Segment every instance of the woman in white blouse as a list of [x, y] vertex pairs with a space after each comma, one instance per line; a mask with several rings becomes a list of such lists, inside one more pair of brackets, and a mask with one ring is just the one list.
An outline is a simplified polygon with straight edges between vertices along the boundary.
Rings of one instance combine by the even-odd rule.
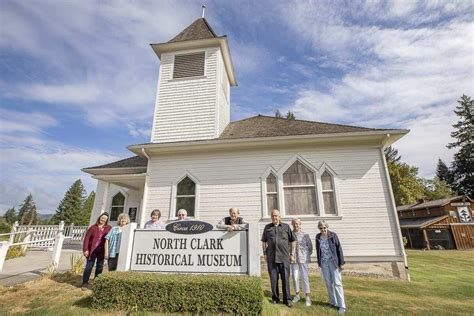
[[301, 220], [295, 217], [292, 221], [293, 231], [297, 239], [296, 248], [296, 254], [295, 259], [293, 263], [291, 263], [291, 269], [294, 286], [296, 295], [293, 299], [294, 303], [299, 302], [301, 298], [299, 293], [300, 291], [300, 275], [303, 283], [303, 290], [305, 294], [305, 300], [306, 306], [311, 306], [310, 293], [310, 288], [308, 272], [308, 265], [310, 261], [310, 257], [313, 251], [313, 247], [310, 236], [308, 234], [301, 230]]

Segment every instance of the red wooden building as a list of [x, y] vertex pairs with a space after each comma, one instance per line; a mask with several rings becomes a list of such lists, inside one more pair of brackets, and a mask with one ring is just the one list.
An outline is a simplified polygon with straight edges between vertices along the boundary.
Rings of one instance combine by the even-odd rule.
[[473, 200], [466, 196], [455, 197], [430, 201], [419, 201], [419, 203], [397, 207], [398, 216], [403, 237], [407, 238], [407, 247], [418, 249], [465, 249], [474, 248], [474, 226], [472, 208], [473, 210]]

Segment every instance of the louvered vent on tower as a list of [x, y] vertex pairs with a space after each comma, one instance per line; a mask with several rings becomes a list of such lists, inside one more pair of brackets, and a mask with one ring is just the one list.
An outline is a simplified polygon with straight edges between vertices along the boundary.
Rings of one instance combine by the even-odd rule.
[[204, 76], [205, 56], [205, 52], [201, 52], [199, 53], [188, 54], [182, 55], [175, 55], [174, 64], [173, 79], [184, 78], [191, 77]]

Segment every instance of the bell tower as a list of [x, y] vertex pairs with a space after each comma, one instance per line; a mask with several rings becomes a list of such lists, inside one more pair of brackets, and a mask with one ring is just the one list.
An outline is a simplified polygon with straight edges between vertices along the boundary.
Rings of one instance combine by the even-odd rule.
[[233, 66], [226, 36], [217, 36], [203, 16], [197, 20], [168, 42], [151, 45], [161, 62], [160, 66], [151, 139], [151, 143], [159, 143], [201, 140], [217, 138], [229, 123], [230, 119], [230, 87], [237, 85], [234, 73]]

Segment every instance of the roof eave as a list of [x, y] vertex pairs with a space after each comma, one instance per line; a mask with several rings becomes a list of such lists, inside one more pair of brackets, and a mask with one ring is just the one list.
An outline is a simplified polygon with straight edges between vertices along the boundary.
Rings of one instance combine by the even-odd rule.
[[82, 168], [81, 171], [95, 176], [96, 175], [106, 175], [108, 171], [109, 172], [122, 172], [122, 174], [137, 174], [141, 172], [131, 173], [127, 173], [127, 171], [138, 171], [142, 170], [146, 171], [148, 167], [144, 166], [142, 167], [130, 167], [110, 168]]
[[228, 43], [226, 35], [220, 37], [205, 39], [191, 40], [167, 43], [150, 44], [152, 48], [160, 60], [162, 54], [194, 49], [214, 47], [220, 47], [223, 57], [225, 66], [229, 79], [231, 86], [237, 86], [237, 82], [235, 76], [233, 64]]
[[275, 144], [282, 145], [286, 143], [290, 144], [299, 142], [306, 143], [321, 141], [322, 142], [332, 140], [348, 140], [352, 138], [366, 139], [375, 141], [382, 145], [387, 141], [387, 137], [393, 137], [401, 135], [401, 137], [409, 132], [408, 130], [382, 130], [378, 131], [351, 132], [343, 133], [321, 134], [299, 135], [267, 137], [249, 138], [227, 139], [213, 139], [207, 140], [189, 141], [162, 143], [152, 143], [132, 145], [127, 147], [131, 152], [143, 157], [142, 148], [159, 150], [163, 152], [199, 149], [209, 149], [213, 148], [242, 146], [243, 147], [249, 147], [253, 145], [259, 145], [263, 143], [266, 145], [271, 145]]

